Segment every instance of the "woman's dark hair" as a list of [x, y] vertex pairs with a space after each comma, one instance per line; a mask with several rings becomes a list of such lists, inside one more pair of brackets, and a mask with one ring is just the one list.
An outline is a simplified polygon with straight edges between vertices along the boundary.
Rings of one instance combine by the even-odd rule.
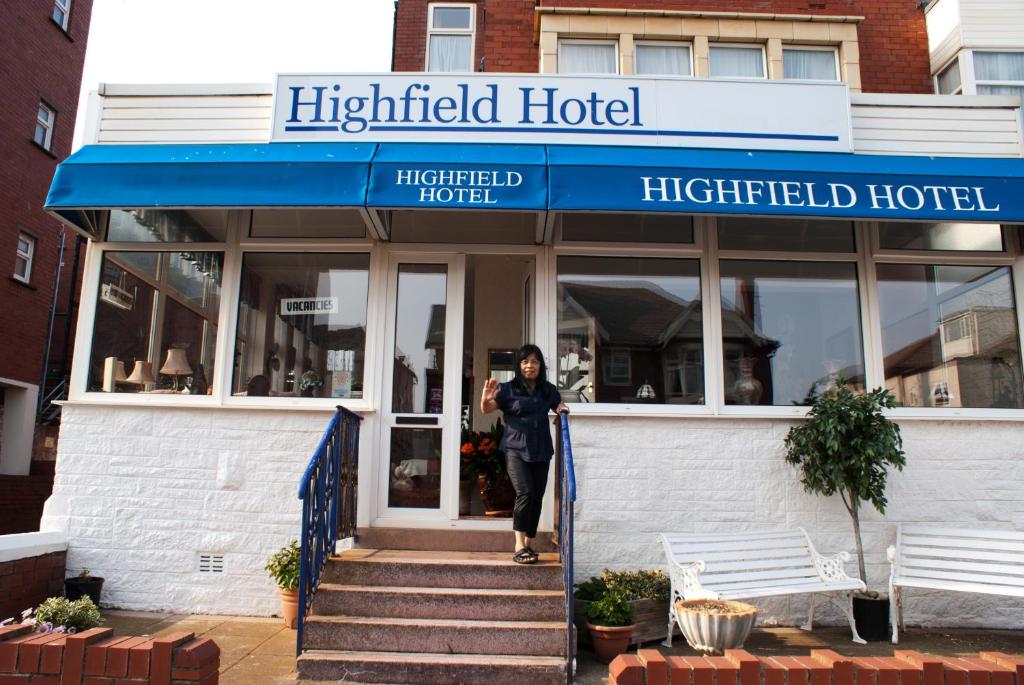
[[533, 356], [537, 358], [540, 367], [537, 382], [539, 385], [547, 381], [546, 370], [546, 365], [542, 351], [536, 344], [524, 344], [518, 351], [516, 355], [516, 362], [514, 373], [513, 385], [519, 390], [525, 392], [526, 388], [525, 378], [522, 375], [520, 364], [529, 357]]

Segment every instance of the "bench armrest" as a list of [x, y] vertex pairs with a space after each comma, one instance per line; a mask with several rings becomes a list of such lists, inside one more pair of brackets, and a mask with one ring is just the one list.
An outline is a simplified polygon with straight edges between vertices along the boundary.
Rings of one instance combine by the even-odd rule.
[[831, 582], [847, 581], [853, 579], [845, 572], [845, 564], [849, 562], [851, 558], [850, 553], [843, 551], [829, 555], [821, 554], [812, 549], [812, 555], [816, 570], [821, 578], [826, 581]]
[[672, 589], [672, 602], [691, 599], [719, 599], [718, 593], [706, 589], [702, 586], [699, 576], [705, 569], [705, 563], [699, 560], [688, 564], [683, 564], [673, 561], [669, 562], [669, 572]]
[[897, 550], [894, 545], [890, 545], [887, 549], [887, 558], [890, 563], [894, 564], [897, 562], [898, 556]]

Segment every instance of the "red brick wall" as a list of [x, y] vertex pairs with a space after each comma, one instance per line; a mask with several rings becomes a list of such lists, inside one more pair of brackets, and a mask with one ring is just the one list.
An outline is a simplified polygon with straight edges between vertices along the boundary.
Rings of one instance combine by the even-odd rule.
[[0, 621], [13, 617], [20, 621], [20, 615], [24, 610], [36, 607], [50, 596], [63, 596], [63, 581], [65, 573], [66, 552], [56, 552], [49, 554], [4, 562], [0, 562]]
[[[672, 0], [639, 2], [627, 0], [537, 0], [541, 6], [721, 11], [742, 12], [864, 16], [866, 20], [858, 26], [863, 91], [870, 92], [932, 93], [924, 13], [917, 8], [917, 0]], [[484, 71], [519, 72], [537, 72], [539, 57], [533, 29], [533, 2], [529, 0], [478, 0], [477, 57], [484, 56]], [[428, 0], [400, 0], [396, 12], [394, 67], [396, 71], [423, 71]]]
[[[0, 101], [0, 209], [0, 332], [0, 376], [37, 384], [40, 378], [57, 256], [59, 223], [41, 210], [57, 162], [70, 153], [92, 4], [92, 0], [74, 0], [67, 34], [51, 18], [53, 0], [0, 0], [0, 62], [3, 74], [4, 94]], [[30, 286], [13, 280], [18, 232], [26, 229], [37, 237]], [[32, 141], [40, 98], [47, 100], [57, 113], [51, 153], [40, 148]], [[67, 268], [61, 280], [65, 286], [70, 281]]]
[[0, 475], [0, 491], [3, 495], [0, 499], [0, 535], [6, 534], [32, 532], [38, 531], [44, 503], [52, 492], [53, 474], [20, 476]]

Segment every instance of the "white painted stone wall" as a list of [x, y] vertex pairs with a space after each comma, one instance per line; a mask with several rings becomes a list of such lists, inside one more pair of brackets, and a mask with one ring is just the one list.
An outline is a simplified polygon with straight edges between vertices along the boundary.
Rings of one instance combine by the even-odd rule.
[[[297, 481], [329, 418], [329, 413], [73, 406], [64, 407], [54, 492], [43, 518], [43, 530], [67, 530], [69, 573], [84, 568], [105, 577], [104, 602], [121, 608], [267, 616], [279, 609], [275, 590], [262, 568], [269, 554], [298, 534]], [[805, 526], [821, 552], [854, 551], [850, 521], [840, 501], [805, 495], [796, 471], [784, 463], [782, 441], [792, 422], [758, 419], [575, 417], [572, 426], [578, 485], [576, 555], [578, 580], [608, 568], [664, 567], [664, 559], [655, 535], [661, 531], [728, 531]], [[903, 422], [908, 468], [890, 478], [890, 510], [884, 519], [869, 508], [862, 513], [871, 588], [885, 590], [888, 571], [884, 549], [894, 541], [896, 521], [929, 522], [1024, 530], [1024, 422]], [[1024, 600], [909, 590], [906, 616], [910, 625], [1024, 628]], [[807, 598], [760, 602], [763, 623], [797, 624], [805, 617]], [[224, 575], [206, 575], [197, 571], [200, 551], [225, 555]], [[819, 618], [829, 624], [843, 621], [838, 613], [823, 611]], [[360, 478], [368, 491], [374, 479]]]

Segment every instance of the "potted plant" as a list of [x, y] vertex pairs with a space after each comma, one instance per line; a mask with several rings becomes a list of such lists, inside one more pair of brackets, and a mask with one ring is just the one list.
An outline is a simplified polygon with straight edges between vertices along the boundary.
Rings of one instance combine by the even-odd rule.
[[65, 597], [52, 597], [47, 599], [36, 608], [33, 616], [26, 617], [26, 621], [33, 622], [36, 632], [61, 632], [74, 633], [86, 630], [101, 625], [103, 621], [99, 609], [89, 596], [85, 595], [73, 601]]
[[669, 606], [670, 584], [668, 576], [663, 571], [644, 569], [625, 571], [613, 571], [605, 568], [601, 576], [596, 576], [575, 585], [575, 610], [578, 631], [582, 643], [586, 645], [589, 638], [585, 623], [586, 610], [590, 603], [600, 598], [610, 587], [619, 590], [633, 607], [635, 628], [630, 637], [630, 644], [637, 645], [656, 640], [660, 641], [665, 639], [665, 619]]
[[87, 595], [95, 606], [99, 606], [104, 578], [92, 576], [88, 569], [83, 569], [78, 576], [66, 578], [64, 582], [65, 584], [65, 595], [68, 600], [76, 600]]
[[590, 603], [586, 612], [588, 621], [587, 625], [598, 661], [608, 665], [616, 656], [625, 652], [628, 647], [631, 634], [635, 626], [633, 608], [620, 591], [609, 589], [598, 599]]
[[677, 602], [674, 607], [677, 620], [684, 636], [691, 647], [705, 655], [722, 656], [726, 649], [741, 648], [754, 624], [756, 618], [757, 610], [754, 606], [736, 601], [705, 599], [695, 599]]
[[[885, 489], [889, 466], [901, 471], [906, 463], [899, 426], [885, 417], [882, 410], [896, 406], [895, 397], [886, 389], [878, 388], [866, 394], [852, 392], [840, 375], [832, 385], [816, 398], [803, 425], [791, 428], [785, 439], [787, 462], [801, 469], [801, 482], [807, 492], [830, 496], [838, 493], [851, 518], [860, 578], [866, 581], [865, 563], [861, 533], [859, 511], [862, 502], [868, 501], [883, 515], [887, 504]], [[889, 599], [875, 591], [854, 596], [854, 614], [858, 632], [865, 640], [888, 640]]]
[[300, 569], [301, 552], [297, 540], [292, 540], [289, 544], [283, 547], [271, 556], [265, 568], [278, 586], [282, 607], [282, 613], [285, 622], [289, 628], [296, 628], [298, 619], [298, 588]]
[[499, 419], [489, 431], [463, 431], [460, 452], [460, 477], [463, 472], [471, 478], [476, 476], [481, 500], [487, 516], [506, 516], [511, 514], [515, 496], [515, 492], [507, 473], [504, 453], [498, 448], [505, 428]]

